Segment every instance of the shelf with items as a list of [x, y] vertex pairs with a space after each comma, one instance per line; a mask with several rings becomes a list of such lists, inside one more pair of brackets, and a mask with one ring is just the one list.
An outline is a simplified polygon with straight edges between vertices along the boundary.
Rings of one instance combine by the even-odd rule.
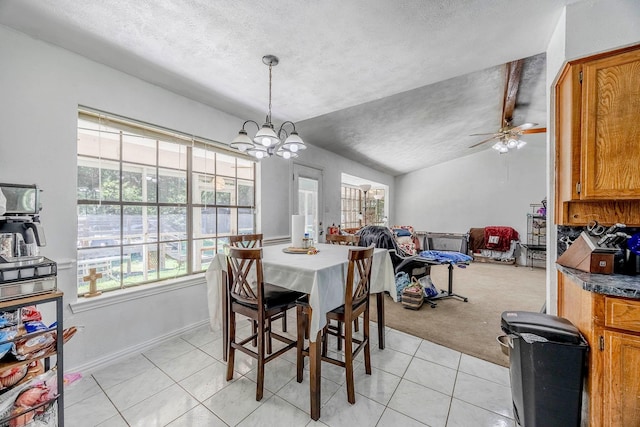
[[532, 212], [527, 214], [527, 230], [526, 243], [521, 244], [526, 252], [526, 258], [527, 266], [533, 267], [536, 266], [544, 267], [546, 260], [546, 239], [547, 235], [546, 224], [546, 208], [545, 203], [541, 204], [531, 204]]
[[[49, 303], [56, 303], [56, 319], [55, 326], [47, 327], [30, 333], [20, 334], [0, 340], [0, 345], [11, 344], [13, 351], [8, 351], [0, 360], [0, 373], [5, 373], [4, 377], [0, 374], [0, 384], [4, 378], [6, 386], [0, 390], [0, 425], [29, 425], [36, 416], [47, 419], [48, 425], [57, 417], [57, 426], [62, 427], [64, 423], [64, 403], [63, 388], [64, 384], [63, 361], [63, 344], [70, 336], [68, 330], [66, 337], [63, 327], [63, 292], [56, 291], [44, 294], [13, 299], [0, 302], [0, 313], [16, 313], [15, 325], [7, 326], [22, 333], [22, 310], [26, 307]], [[20, 353], [15, 347], [16, 343], [25, 343], [25, 352], [16, 356], [14, 352]], [[30, 345], [39, 341], [43, 346], [30, 353]], [[49, 360], [55, 356], [56, 367], [51, 368]]]

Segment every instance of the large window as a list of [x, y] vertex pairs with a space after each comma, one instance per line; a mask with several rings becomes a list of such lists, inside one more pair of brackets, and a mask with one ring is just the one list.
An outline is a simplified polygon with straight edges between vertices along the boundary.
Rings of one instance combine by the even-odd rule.
[[208, 141], [88, 110], [81, 110], [78, 119], [77, 199], [78, 211], [77, 265], [78, 295], [88, 292], [89, 284], [83, 280], [92, 268], [103, 275], [98, 281], [98, 289], [104, 292], [204, 271], [216, 252], [220, 251], [230, 235], [255, 232], [255, 162], [226, 152]]
[[366, 217], [367, 221], [366, 224], [373, 225], [386, 225], [385, 204], [385, 190], [381, 188], [377, 189], [374, 188], [367, 192], [366, 205]]
[[362, 224], [362, 219], [360, 215], [361, 201], [361, 191], [357, 188], [343, 184], [341, 188], [341, 228], [359, 228]]
[[367, 225], [385, 225], [385, 190], [381, 188], [377, 189], [373, 188], [366, 192], [366, 196], [360, 188], [343, 183], [341, 187], [341, 228], [358, 228]]

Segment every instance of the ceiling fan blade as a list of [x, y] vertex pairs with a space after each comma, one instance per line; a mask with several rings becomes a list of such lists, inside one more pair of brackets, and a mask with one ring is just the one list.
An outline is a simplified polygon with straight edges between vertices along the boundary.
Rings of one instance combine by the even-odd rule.
[[500, 137], [500, 134], [498, 134], [496, 135], [481, 141], [475, 144], [470, 146], [469, 148], [473, 148], [475, 147], [483, 144], [498, 138], [499, 135]]
[[509, 131], [512, 133], [520, 132], [534, 127], [538, 125], [537, 123], [524, 123], [520, 125], [512, 128]]
[[547, 130], [546, 127], [544, 128], [540, 128], [526, 129], [520, 133], [524, 134], [529, 134], [542, 133], [546, 133]]
[[481, 136], [490, 135], [497, 136], [502, 135], [499, 133], [475, 133], [477, 134], [472, 134], [469, 136]]

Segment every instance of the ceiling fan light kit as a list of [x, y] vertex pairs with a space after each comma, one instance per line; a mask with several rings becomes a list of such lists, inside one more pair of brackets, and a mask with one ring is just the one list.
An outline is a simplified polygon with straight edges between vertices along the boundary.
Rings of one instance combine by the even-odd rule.
[[501, 141], [493, 145], [492, 148], [501, 153], [507, 153], [509, 150], [507, 146]]
[[[256, 121], [248, 120], [244, 122], [242, 128], [234, 139], [229, 145], [240, 152], [248, 154], [258, 159], [269, 157], [275, 154], [285, 159], [298, 157], [298, 152], [307, 148], [305, 143], [299, 135], [293, 122], [287, 121], [281, 124], [277, 132], [272, 122], [271, 102], [272, 94], [272, 68], [279, 63], [279, 59], [273, 55], [265, 55], [262, 59], [263, 63], [269, 67], [269, 97], [268, 112], [266, 118], [265, 123], [260, 127]], [[244, 127], [249, 123], [253, 123], [258, 129], [256, 134], [252, 140], [249, 136]], [[284, 125], [289, 125], [292, 129], [288, 132]]]
[[527, 142], [516, 137], [512, 137], [507, 140], [506, 139], [502, 139], [494, 144], [492, 148], [497, 151], [501, 154], [504, 154], [514, 149], [520, 149], [524, 147], [527, 143]]
[[474, 134], [471, 136], [482, 135], [491, 135], [490, 137], [479, 142], [469, 147], [471, 148], [496, 140], [492, 148], [502, 154], [506, 153], [510, 150], [523, 148], [528, 143], [519, 137], [523, 134], [545, 132], [546, 128], [536, 129], [531, 129], [538, 125], [535, 123], [527, 123], [514, 127], [508, 124], [495, 133], [491, 134]]

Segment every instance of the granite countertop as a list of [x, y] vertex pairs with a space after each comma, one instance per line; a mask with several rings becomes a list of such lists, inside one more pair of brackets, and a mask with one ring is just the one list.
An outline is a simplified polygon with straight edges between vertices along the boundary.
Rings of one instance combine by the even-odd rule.
[[597, 293], [619, 297], [624, 297], [629, 298], [640, 299], [640, 276], [634, 276], [618, 274], [612, 274], [608, 275], [602, 274], [594, 274], [556, 264], [557, 269], [571, 278], [580, 285], [585, 290]]

